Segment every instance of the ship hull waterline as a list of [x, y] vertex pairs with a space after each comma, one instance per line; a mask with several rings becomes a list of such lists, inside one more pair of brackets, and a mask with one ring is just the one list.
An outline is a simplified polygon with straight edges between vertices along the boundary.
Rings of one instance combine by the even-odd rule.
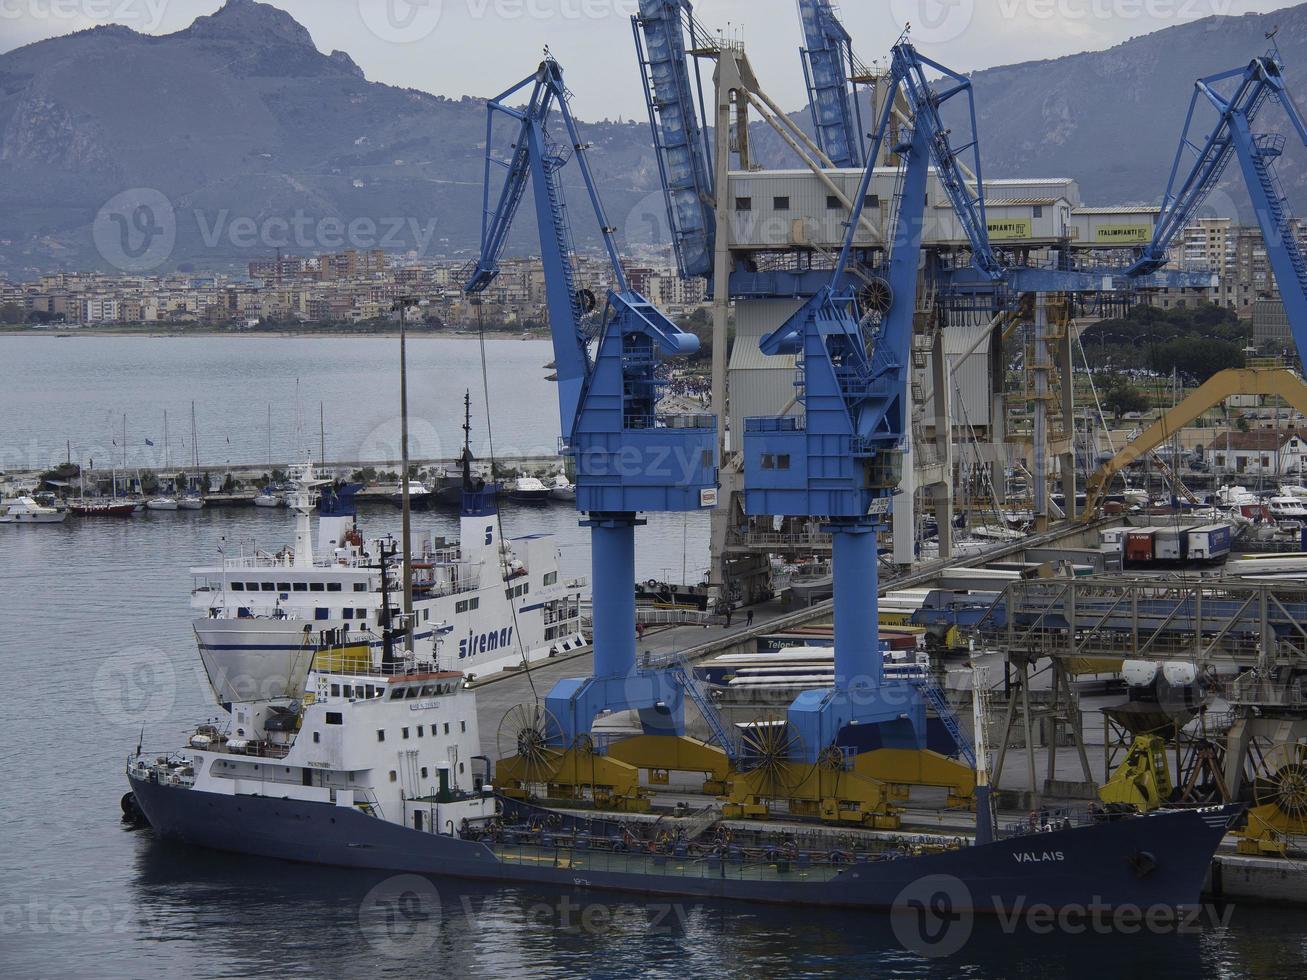
[[[760, 879], [740, 877], [731, 860], [710, 866], [691, 858], [666, 857], [658, 867], [654, 855], [629, 855], [634, 872], [588, 867], [589, 852], [569, 849], [553, 850], [555, 867], [536, 856], [521, 862], [500, 859], [489, 844], [409, 828], [370, 816], [350, 807], [263, 796], [215, 794], [128, 777], [138, 805], [158, 837], [215, 850], [304, 863], [511, 883], [526, 882], [643, 895], [675, 896], [883, 910], [894, 909], [910, 886], [945, 875], [954, 909], [995, 915], [1034, 906], [1081, 907], [1183, 908], [1198, 905], [1211, 859], [1236, 808], [1182, 811], [1000, 840], [990, 844], [917, 856], [848, 864], [840, 873], [826, 880], [805, 880], [801, 869]], [[698, 875], [677, 872], [690, 864], [700, 868]]]

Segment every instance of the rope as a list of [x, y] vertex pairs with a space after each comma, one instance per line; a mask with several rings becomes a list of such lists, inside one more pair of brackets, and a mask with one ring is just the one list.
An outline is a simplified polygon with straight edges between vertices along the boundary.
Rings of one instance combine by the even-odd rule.
[[[496, 462], [493, 438], [493, 429], [489, 394], [488, 373], [482, 305], [478, 302], [476, 305], [484, 404], [486, 419], [489, 457], [491, 465], [491, 477], [493, 482], [496, 472]], [[523, 666], [523, 671], [528, 681], [533, 699], [538, 706], [540, 702], [540, 697], [535, 685], [528, 656], [522, 644], [521, 633], [517, 619], [515, 603], [510, 599], [510, 612], [513, 622], [513, 633]], [[508, 582], [502, 559], [505, 538], [502, 519], [502, 513], [496, 504], [496, 521], [500, 554], [497, 558], [500, 564], [501, 577], [504, 583]]]

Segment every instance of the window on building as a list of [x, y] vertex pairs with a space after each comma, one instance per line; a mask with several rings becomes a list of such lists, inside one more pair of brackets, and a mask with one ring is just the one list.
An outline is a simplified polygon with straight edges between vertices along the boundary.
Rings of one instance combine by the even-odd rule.
[[377, 730], [377, 742], [385, 742], [385, 733], [384, 729], [380, 730]]
[[327, 725], [343, 725], [343, 717], [341, 712], [327, 712], [325, 717]]
[[466, 733], [466, 721], [460, 721], [460, 728], [461, 732]]
[[443, 723], [443, 734], [449, 735], [450, 731], [450, 727], [448, 722]]
[[314, 730], [313, 735], [313, 743], [320, 743], [320, 732]]
[[340, 697], [340, 687], [338, 683], [334, 683], [330, 685], [330, 693], [332, 697]]
[[880, 208], [880, 203], [879, 196], [875, 194], [865, 195], [863, 203], [864, 208]]
[[428, 778], [428, 768], [425, 766], [421, 768], [421, 777], [424, 779]]
[[751, 197], [736, 197], [735, 202], [735, 209], [738, 211], [751, 211], [752, 205], [752, 201]]
[[409, 727], [402, 727], [401, 731], [401, 735], [402, 739], [409, 739]]
[[1033, 206], [1033, 211], [1032, 216], [1035, 218], [1042, 218], [1043, 214], [1043, 207], [1038, 205]]
[[423, 737], [424, 733], [424, 726], [418, 725], [416, 730], [416, 734], [418, 738]]
[[395, 770], [391, 770], [389, 773], [389, 781], [393, 783], [397, 781], [397, 774]]
[[790, 208], [790, 200], [789, 196], [773, 196], [773, 209], [777, 211], [788, 211]]
[[826, 208], [829, 210], [837, 210], [842, 207], [842, 203], [836, 195], [827, 195], [826, 200]]

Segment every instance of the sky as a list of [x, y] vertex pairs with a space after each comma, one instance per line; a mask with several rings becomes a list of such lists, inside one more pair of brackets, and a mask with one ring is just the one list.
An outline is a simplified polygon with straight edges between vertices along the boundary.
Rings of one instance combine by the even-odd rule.
[[[546, 44], [565, 69], [578, 116], [589, 119], [644, 118], [645, 110], [629, 22], [639, 0], [269, 0], [305, 25], [322, 51], [346, 50], [372, 80], [454, 97], [494, 95], [531, 72]], [[1137, 36], [1207, 16], [1264, 13], [1292, 5], [1288, 0], [844, 0], [839, 12], [860, 59], [869, 63], [883, 57], [907, 22], [912, 24], [911, 38], [922, 53], [960, 72], [1105, 48]], [[164, 34], [185, 28], [195, 17], [214, 12], [223, 0], [0, 0], [0, 51], [101, 24], [118, 22], [143, 33]], [[794, 0], [699, 0], [693, 7], [703, 26], [744, 41], [765, 90], [781, 106], [792, 111], [806, 105], [799, 55], [800, 28]]]

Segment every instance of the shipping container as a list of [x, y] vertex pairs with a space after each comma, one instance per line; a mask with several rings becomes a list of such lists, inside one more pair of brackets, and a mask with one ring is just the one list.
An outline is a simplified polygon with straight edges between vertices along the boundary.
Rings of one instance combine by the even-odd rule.
[[1182, 561], [1187, 557], [1188, 547], [1188, 537], [1186, 527], [1158, 527], [1154, 535], [1153, 550], [1153, 561]]
[[1215, 561], [1224, 560], [1230, 552], [1232, 539], [1232, 529], [1229, 524], [1217, 523], [1190, 528], [1188, 532], [1188, 555], [1193, 560]]
[[1154, 559], [1154, 540], [1157, 529], [1152, 527], [1145, 528], [1133, 528], [1128, 531], [1126, 537], [1124, 556], [1124, 562], [1132, 564], [1144, 564], [1151, 563]]

